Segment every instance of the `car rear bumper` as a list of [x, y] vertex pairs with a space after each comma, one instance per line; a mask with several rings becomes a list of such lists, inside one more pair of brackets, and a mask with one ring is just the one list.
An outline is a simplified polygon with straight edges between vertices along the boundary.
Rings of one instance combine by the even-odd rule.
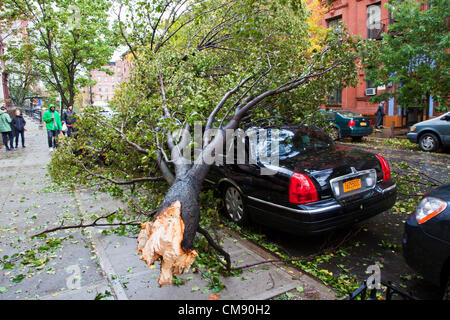
[[412, 142], [413, 143], [417, 143], [418, 141], [418, 133], [414, 132], [408, 132], [406, 136], [408, 140]]
[[356, 127], [346, 128], [343, 130], [341, 130], [341, 134], [342, 136], [361, 137], [370, 135], [373, 131], [373, 128], [370, 126], [366, 126], [368, 127]]
[[252, 218], [261, 223], [293, 234], [312, 235], [348, 226], [376, 215], [391, 208], [394, 204], [396, 200], [397, 190], [396, 184], [391, 181], [387, 181], [379, 184], [373, 189], [358, 198], [345, 203], [341, 203], [332, 198], [305, 205], [299, 205], [295, 208], [272, 203], [251, 197], [247, 197], [246, 206]]
[[450, 245], [447, 243], [427, 234], [416, 221], [414, 217], [407, 218], [405, 225], [405, 230], [402, 241], [403, 249], [403, 255], [407, 264], [414, 270], [424, 276], [424, 278], [438, 286], [441, 286], [441, 273], [444, 263], [448, 256], [444, 253], [450, 252]]

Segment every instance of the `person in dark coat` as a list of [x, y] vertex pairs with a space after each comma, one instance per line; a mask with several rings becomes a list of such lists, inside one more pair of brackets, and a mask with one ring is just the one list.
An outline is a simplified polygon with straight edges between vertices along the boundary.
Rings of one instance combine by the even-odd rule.
[[385, 115], [384, 108], [384, 101], [382, 101], [379, 105], [377, 112], [375, 113], [376, 117], [376, 123], [375, 128], [383, 128], [383, 119]]
[[19, 134], [21, 138], [22, 147], [25, 148], [25, 141], [24, 134], [26, 122], [21, 113], [20, 109], [16, 109], [15, 114], [15, 115], [12, 120], [11, 124], [13, 129], [13, 133], [15, 138], [15, 147], [17, 150], [18, 146]]
[[69, 105], [67, 110], [65, 111], [63, 115], [63, 119], [66, 124], [67, 128], [67, 136], [70, 137], [71, 137], [73, 132], [75, 131], [73, 127], [73, 126], [76, 121], [75, 115], [75, 111], [73, 111], [73, 106], [71, 105]]

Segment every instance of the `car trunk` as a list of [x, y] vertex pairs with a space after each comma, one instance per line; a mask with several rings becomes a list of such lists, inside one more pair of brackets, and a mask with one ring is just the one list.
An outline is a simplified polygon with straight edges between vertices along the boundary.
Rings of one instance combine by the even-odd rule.
[[379, 161], [374, 154], [365, 152], [360, 150], [341, 145], [335, 145], [328, 148], [294, 156], [280, 161], [280, 165], [295, 172], [306, 174], [314, 180], [320, 198], [323, 199], [333, 196], [330, 185], [330, 180], [354, 172], [354, 170], [359, 171], [371, 169], [375, 169], [377, 174], [377, 181], [382, 180], [383, 176], [381, 165]]
[[352, 118], [355, 122], [355, 127], [366, 127], [370, 126], [370, 118], [360, 117], [354, 117], [356, 118]]

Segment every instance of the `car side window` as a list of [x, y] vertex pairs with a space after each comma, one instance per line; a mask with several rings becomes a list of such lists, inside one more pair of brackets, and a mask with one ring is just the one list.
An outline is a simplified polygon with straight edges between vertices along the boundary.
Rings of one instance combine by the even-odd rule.
[[328, 115], [328, 119], [335, 120], [335, 113], [333, 112], [329, 112]]

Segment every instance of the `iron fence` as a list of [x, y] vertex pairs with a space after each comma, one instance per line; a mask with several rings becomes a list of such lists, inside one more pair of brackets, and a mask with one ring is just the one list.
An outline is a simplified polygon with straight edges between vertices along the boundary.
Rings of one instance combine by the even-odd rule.
[[366, 281], [363, 282], [365, 283], [361, 286], [350, 295], [344, 300], [355, 300], [359, 297], [362, 300], [378, 300], [377, 292], [380, 292], [381, 296], [386, 300], [392, 300], [396, 296], [404, 300], [418, 300], [416, 297], [397, 288], [389, 281], [387, 282], [381, 281], [381, 286], [386, 288], [385, 297], [383, 297], [384, 290], [375, 288], [371, 289], [367, 287]]
[[26, 115], [39, 122], [41, 122], [42, 116], [42, 110], [33, 106], [21, 105], [23, 106], [19, 106], [19, 109], [21, 109], [22, 113]]

